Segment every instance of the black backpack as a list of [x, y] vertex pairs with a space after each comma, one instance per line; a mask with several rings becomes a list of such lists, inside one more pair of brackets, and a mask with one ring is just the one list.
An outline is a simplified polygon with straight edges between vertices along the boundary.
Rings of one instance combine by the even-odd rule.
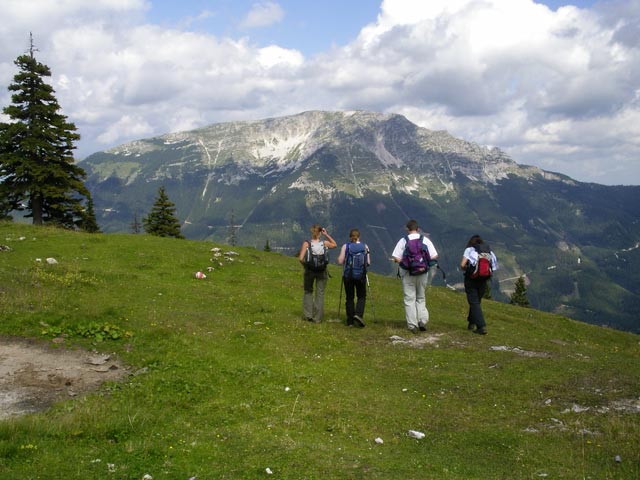
[[308, 246], [305, 254], [304, 261], [305, 268], [306, 268], [312, 271], [319, 272], [325, 271], [329, 262], [329, 257], [328, 250], [322, 241], [323, 249], [323, 253], [319, 254], [314, 254], [312, 250], [311, 244], [311, 240], [307, 240]]
[[346, 279], [361, 280], [366, 277], [367, 259], [367, 253], [365, 245], [362, 243], [347, 243], [346, 246], [343, 276]]

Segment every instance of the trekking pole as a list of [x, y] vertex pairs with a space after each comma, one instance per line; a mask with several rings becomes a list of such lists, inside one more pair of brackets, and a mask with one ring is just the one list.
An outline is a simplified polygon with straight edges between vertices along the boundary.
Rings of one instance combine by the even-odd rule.
[[344, 282], [344, 278], [345, 277], [341, 276], [341, 283], [338, 308], [337, 320], [340, 321], [340, 311], [341, 303], [342, 291]]
[[371, 302], [372, 311], [373, 313], [374, 323], [377, 323], [376, 315], [375, 310], [373, 299], [371, 292], [370, 284], [368, 276], [368, 274], [365, 275], [367, 285], [369, 292], [369, 298]]

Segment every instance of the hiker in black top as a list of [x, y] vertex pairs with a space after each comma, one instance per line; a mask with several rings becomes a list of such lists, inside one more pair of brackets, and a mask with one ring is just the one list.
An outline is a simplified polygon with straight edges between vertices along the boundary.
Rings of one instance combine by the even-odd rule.
[[[314, 224], [311, 228], [311, 239], [304, 241], [300, 249], [299, 258], [300, 263], [305, 267], [304, 274], [303, 315], [305, 320], [317, 323], [322, 321], [324, 306], [324, 293], [328, 277], [328, 272], [326, 268], [327, 249], [337, 248], [337, 244], [324, 228], [318, 224]], [[321, 235], [325, 236], [327, 240], [321, 240]], [[316, 287], [314, 296], [314, 282]]]
[[[351, 326], [355, 325], [361, 328], [365, 326], [363, 319], [365, 309], [367, 280], [366, 273], [367, 269], [370, 264], [370, 257], [369, 250], [366, 244], [360, 242], [360, 231], [355, 228], [350, 230], [350, 241], [342, 246], [338, 259], [339, 265], [344, 265], [342, 279], [345, 291], [345, 306], [347, 318], [347, 326]], [[354, 306], [354, 300], [357, 295], [357, 301]]]
[[[468, 329], [478, 334], [484, 335], [487, 333], [486, 328], [486, 324], [481, 307], [481, 302], [486, 290], [487, 282], [490, 278], [491, 272], [495, 271], [498, 267], [495, 255], [479, 235], [473, 235], [468, 242], [459, 266], [464, 273], [464, 283], [469, 309], [467, 320], [468, 324]], [[486, 256], [490, 264], [490, 268], [488, 272], [483, 272], [480, 276], [478, 269], [481, 257]]]

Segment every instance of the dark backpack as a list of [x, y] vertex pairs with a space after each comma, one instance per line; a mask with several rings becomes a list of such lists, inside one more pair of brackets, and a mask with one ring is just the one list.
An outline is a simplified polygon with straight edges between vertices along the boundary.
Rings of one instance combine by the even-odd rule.
[[313, 253], [311, 245], [311, 240], [307, 240], [308, 245], [304, 259], [304, 264], [306, 268], [312, 271], [319, 272], [325, 271], [329, 262], [328, 250], [323, 241], [323, 253], [319, 254]]
[[478, 260], [475, 266], [470, 267], [469, 274], [470, 278], [490, 278], [492, 275], [492, 258], [490, 246], [484, 243], [476, 244], [474, 247], [478, 255]]
[[346, 246], [343, 276], [346, 279], [361, 280], [366, 277], [367, 259], [367, 254], [365, 245], [362, 243], [347, 243]]
[[429, 269], [430, 255], [427, 246], [423, 242], [424, 236], [420, 234], [420, 238], [410, 240], [407, 235], [405, 238], [406, 244], [402, 259], [398, 266], [408, 271], [410, 275], [420, 275], [426, 273]]

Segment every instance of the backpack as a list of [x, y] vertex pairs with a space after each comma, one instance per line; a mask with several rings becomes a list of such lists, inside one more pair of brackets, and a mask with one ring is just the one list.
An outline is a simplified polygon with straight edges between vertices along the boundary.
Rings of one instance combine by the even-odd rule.
[[308, 239], [308, 246], [305, 254], [304, 261], [305, 268], [306, 268], [312, 271], [319, 272], [325, 271], [329, 262], [328, 250], [324, 244], [324, 242], [315, 242], [322, 244], [322, 253], [314, 253], [314, 249], [312, 247], [312, 241]]
[[427, 245], [423, 243], [424, 236], [420, 234], [420, 238], [410, 240], [407, 235], [405, 238], [406, 244], [402, 259], [398, 266], [408, 271], [410, 275], [420, 275], [426, 273], [429, 269], [430, 256]]
[[343, 278], [347, 279], [360, 280], [366, 277], [367, 259], [367, 254], [365, 245], [362, 243], [347, 243], [346, 248], [343, 274]]
[[470, 278], [490, 278], [492, 275], [492, 258], [490, 246], [484, 243], [473, 245], [478, 255], [478, 260], [475, 266], [470, 267], [469, 274]]

